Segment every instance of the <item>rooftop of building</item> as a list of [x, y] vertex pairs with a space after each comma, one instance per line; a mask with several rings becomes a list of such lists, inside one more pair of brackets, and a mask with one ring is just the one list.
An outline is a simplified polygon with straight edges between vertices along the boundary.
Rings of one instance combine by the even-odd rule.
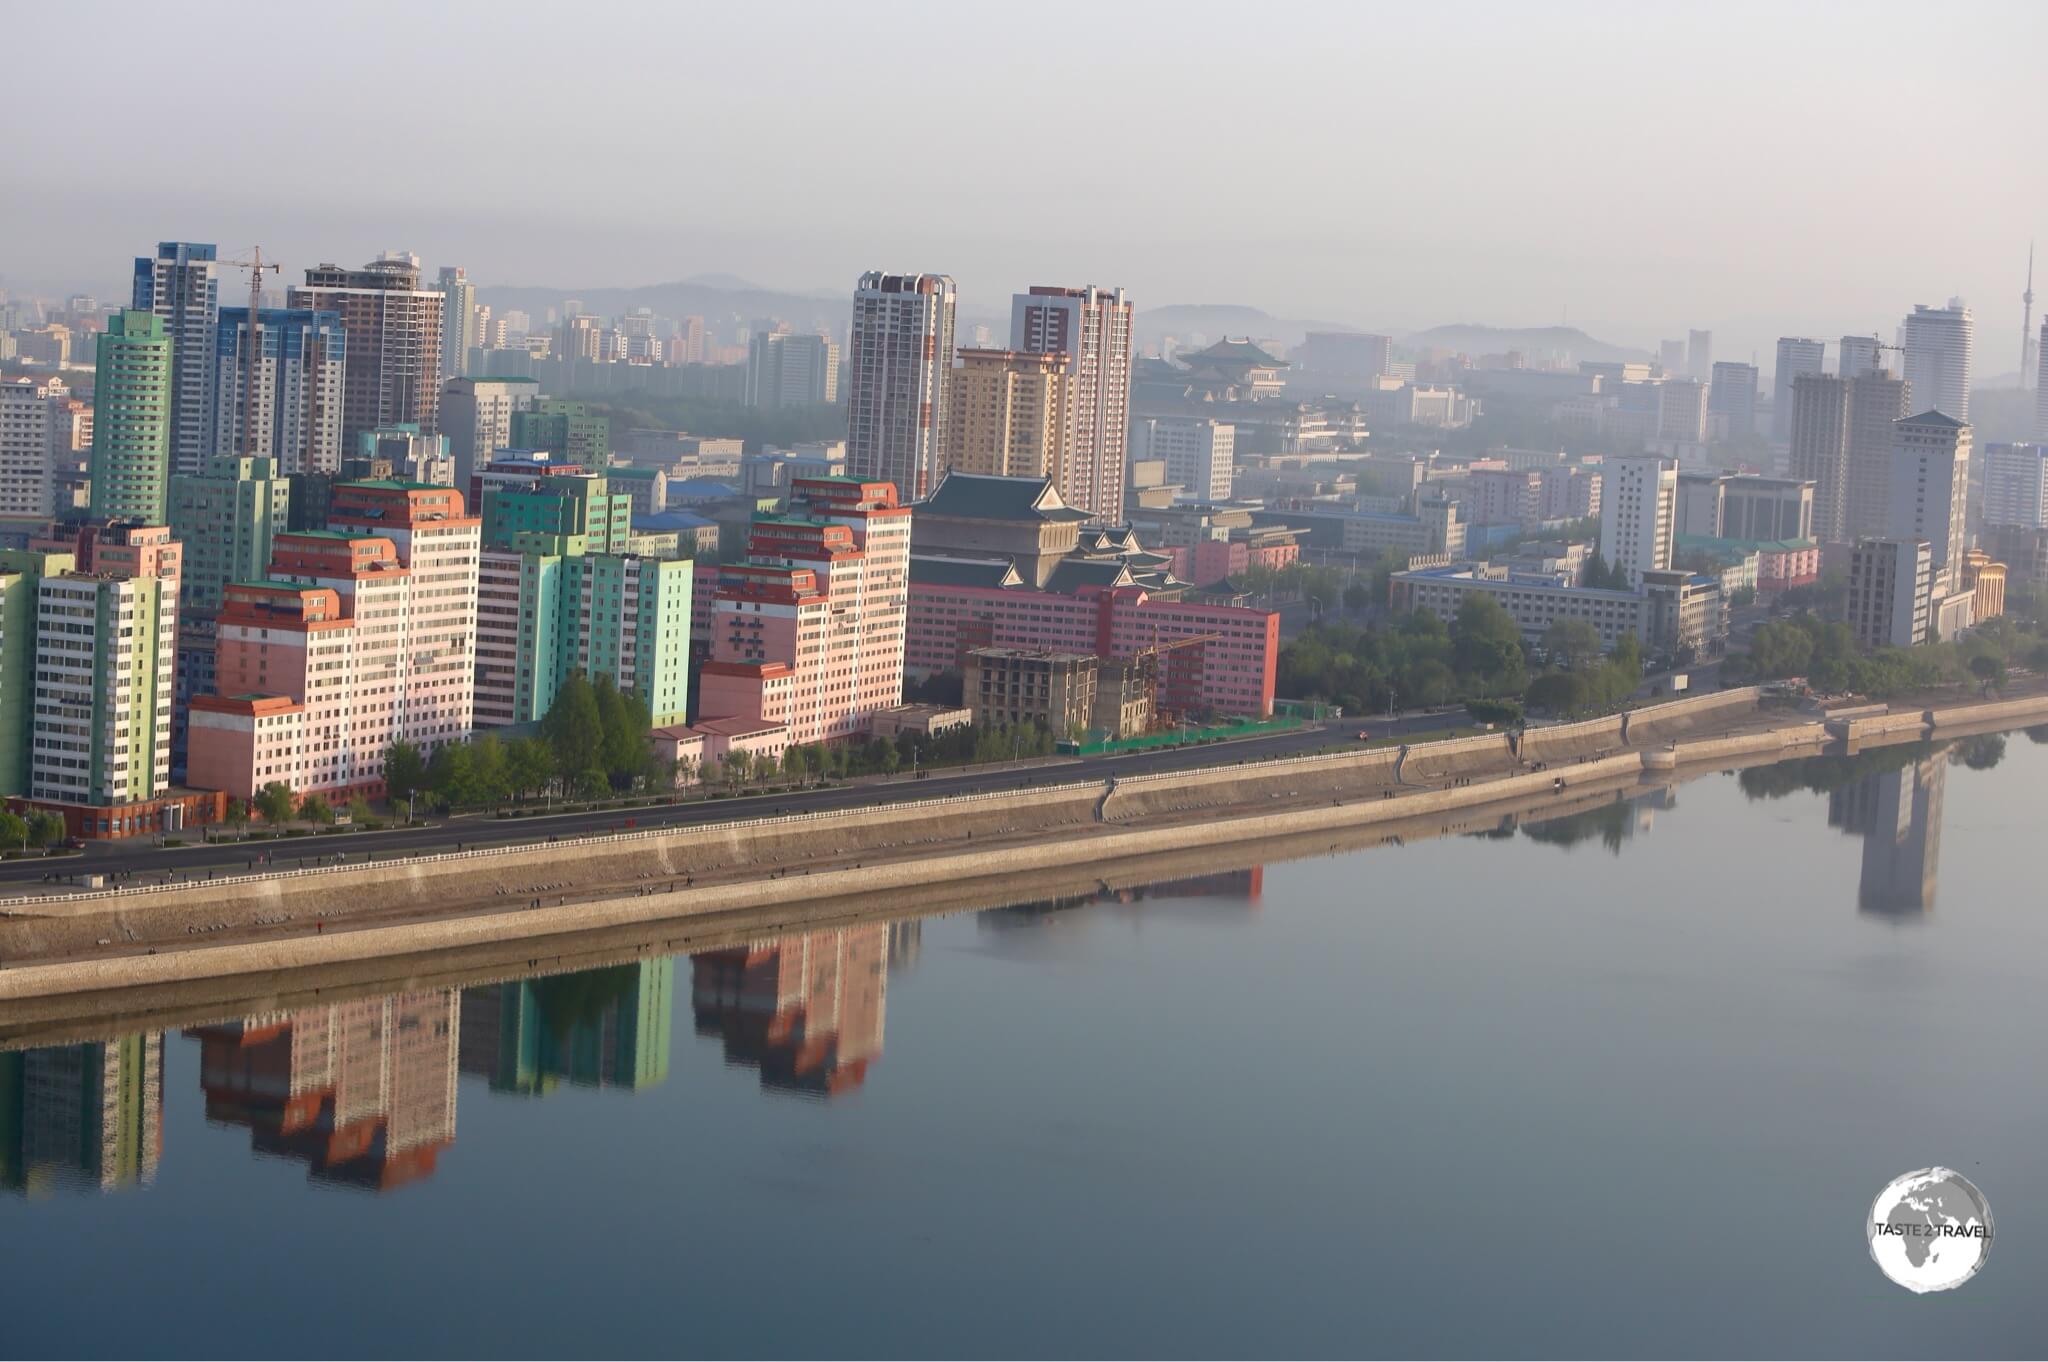
[[1393, 574], [1396, 580], [1466, 581], [1502, 588], [1530, 588], [1568, 591], [1589, 597], [1633, 600], [1640, 599], [1639, 593], [1629, 590], [1584, 587], [1558, 580], [1555, 575], [1507, 573], [1500, 576], [1487, 576], [1487, 564], [1466, 561], [1408, 570]]
[[224, 590], [253, 589], [282, 591], [296, 593], [315, 591], [329, 591], [331, 588], [278, 578], [261, 578], [255, 579], [232, 581], [226, 584]]
[[1133, 584], [1135, 580], [1128, 565], [1121, 559], [1086, 559], [1066, 558], [1057, 565], [1046, 584], [1046, 591], [1063, 594], [1070, 594], [1088, 587], [1110, 588]]
[[1967, 423], [1937, 409], [1931, 409], [1912, 416], [1901, 419], [1895, 424], [1910, 424], [1957, 430], [1968, 428]]
[[446, 485], [392, 478], [361, 480], [340, 484], [335, 489], [336, 493], [348, 488], [362, 488], [383, 491], [428, 492], [452, 492], [456, 489]]
[[968, 656], [1002, 660], [1026, 660], [1056, 662], [1091, 663], [1095, 660], [1095, 654], [1060, 650], [991, 646], [969, 650]]
[[1248, 338], [1234, 338], [1226, 337], [1202, 350], [1180, 353], [1179, 358], [1185, 361], [1217, 361], [1252, 364], [1261, 367], [1289, 368], [1288, 362], [1269, 353]]
[[955, 472], [950, 472], [926, 500], [916, 505], [922, 514], [968, 519], [1000, 520], [1087, 521], [1090, 513], [1067, 505], [1060, 496], [1051, 478], [1020, 478]]
[[1711, 551], [1750, 552], [1799, 552], [1819, 549], [1818, 541], [1809, 538], [1805, 539], [1753, 540], [1723, 537], [1678, 534], [1674, 538], [1676, 547], [1693, 548]]
[[1003, 558], [971, 558], [913, 554], [909, 561], [909, 577], [912, 585], [971, 587], [994, 589], [1020, 588], [1024, 581], [1011, 560]]
[[786, 729], [786, 725], [778, 722], [740, 716], [730, 716], [710, 719], [702, 719], [690, 727], [698, 734], [715, 734], [731, 738], [747, 737]]

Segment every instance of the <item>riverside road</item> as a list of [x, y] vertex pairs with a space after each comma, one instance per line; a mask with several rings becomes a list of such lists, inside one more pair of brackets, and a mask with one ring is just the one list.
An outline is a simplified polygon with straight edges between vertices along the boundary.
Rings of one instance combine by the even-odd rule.
[[1468, 722], [1461, 709], [1437, 714], [1347, 718], [1257, 738], [1132, 754], [1080, 758], [1007, 769], [939, 769], [918, 780], [902, 777], [877, 782], [667, 805], [502, 819], [488, 814], [464, 816], [416, 826], [319, 837], [238, 840], [165, 848], [141, 839], [88, 843], [83, 855], [0, 863], [0, 884], [34, 892], [46, 875], [125, 874], [147, 879], [175, 871], [181, 880], [206, 879], [208, 873], [246, 873], [251, 857], [268, 853], [278, 869], [289, 869], [327, 857], [359, 863], [472, 847], [529, 843], [594, 835], [622, 829], [629, 818], [637, 829], [707, 824], [776, 815], [881, 806], [907, 801], [1232, 764], [1360, 745], [1355, 734], [1366, 729], [1376, 738], [1406, 736]]

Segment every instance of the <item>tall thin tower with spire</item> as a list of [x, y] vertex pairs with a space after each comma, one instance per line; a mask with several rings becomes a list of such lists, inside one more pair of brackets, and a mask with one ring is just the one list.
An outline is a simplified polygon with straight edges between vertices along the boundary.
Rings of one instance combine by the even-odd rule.
[[2032, 324], [2032, 307], [2034, 300], [2032, 284], [2034, 253], [2034, 244], [2030, 242], [2027, 282], [2023, 297], [2022, 349], [2019, 373], [2020, 388], [2024, 389], [2034, 382], [2036, 363], [2035, 339]]

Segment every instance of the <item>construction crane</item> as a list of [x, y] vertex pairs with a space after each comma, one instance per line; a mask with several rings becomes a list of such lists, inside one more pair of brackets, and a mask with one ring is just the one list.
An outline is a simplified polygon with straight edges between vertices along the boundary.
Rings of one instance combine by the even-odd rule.
[[242, 388], [242, 437], [239, 452], [242, 457], [250, 457], [254, 449], [254, 424], [256, 417], [256, 378], [260, 348], [260, 316], [263, 273], [267, 270], [276, 274], [280, 268], [277, 263], [264, 260], [259, 246], [252, 247], [249, 258], [219, 261], [225, 267], [247, 269], [250, 273], [250, 299], [244, 345]]

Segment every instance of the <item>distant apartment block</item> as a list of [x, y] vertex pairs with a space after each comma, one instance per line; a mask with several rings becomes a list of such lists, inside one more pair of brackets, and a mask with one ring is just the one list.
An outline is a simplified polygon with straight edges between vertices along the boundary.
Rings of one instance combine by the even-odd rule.
[[984, 349], [962, 349], [952, 376], [948, 468], [963, 473], [1005, 477], [1062, 478], [1071, 468], [1075, 456], [1076, 382], [1071, 362], [1065, 354]]
[[759, 409], [832, 404], [838, 400], [839, 346], [828, 337], [812, 334], [793, 334], [785, 327], [756, 333], [750, 340], [746, 384], [746, 405]]
[[1130, 416], [1133, 306], [1121, 289], [1104, 289], [1089, 285], [1077, 288], [1036, 286], [1013, 298], [1010, 350], [1066, 355], [1072, 380], [1073, 435], [1070, 458], [1055, 474], [1058, 487], [1069, 504], [1089, 512], [1098, 524], [1116, 524], [1122, 522]]
[[1852, 551], [1848, 582], [1847, 619], [1860, 645], [1867, 647], [1887, 646], [1910, 647], [1927, 641], [1931, 627], [1934, 568], [1931, 546], [1923, 539], [1870, 538], [1859, 541]]
[[2048, 443], [1995, 443], [1987, 445], [1984, 452], [1982, 519], [1984, 523], [2036, 527], [2048, 526]]
[[0, 382], [0, 517], [47, 517], [57, 513], [57, 472], [60, 456], [70, 453], [66, 412], [70, 391], [62, 380], [54, 377], [23, 377]]
[[1167, 484], [1181, 488], [1180, 498], [1205, 503], [1228, 501], [1233, 493], [1235, 450], [1235, 428], [1228, 423], [1202, 417], [1144, 416], [1131, 419], [1129, 459], [1163, 461]]
[[388, 253], [356, 270], [325, 263], [307, 270], [305, 283], [288, 289], [287, 306], [338, 314], [348, 342], [342, 414], [342, 448], [352, 448], [360, 431], [398, 424], [416, 424], [424, 434], [437, 433], [442, 382], [441, 349], [445, 298], [441, 291], [421, 288], [418, 258], [399, 253]]
[[171, 457], [172, 340], [159, 317], [146, 311], [129, 310], [116, 314], [98, 340], [94, 396], [94, 431], [91, 461], [91, 509], [95, 517], [131, 519], [159, 525], [164, 522]]
[[1674, 465], [1655, 457], [1608, 458], [1602, 465], [1601, 557], [1610, 565], [1625, 569], [1632, 584], [1640, 584], [1644, 573], [1670, 568], [1677, 521], [1677, 473]]
[[346, 451], [342, 443], [345, 365], [348, 357], [346, 334], [338, 314], [307, 309], [262, 309], [258, 319], [252, 395], [247, 307], [220, 309], [215, 342], [216, 360], [211, 452], [273, 458], [283, 473], [334, 473]]
[[459, 377], [448, 380], [442, 396], [441, 429], [449, 439], [449, 453], [454, 462], [455, 486], [467, 489], [474, 474], [499, 450], [513, 447], [511, 428], [513, 414], [533, 407], [540, 399], [539, 384], [529, 377]]

